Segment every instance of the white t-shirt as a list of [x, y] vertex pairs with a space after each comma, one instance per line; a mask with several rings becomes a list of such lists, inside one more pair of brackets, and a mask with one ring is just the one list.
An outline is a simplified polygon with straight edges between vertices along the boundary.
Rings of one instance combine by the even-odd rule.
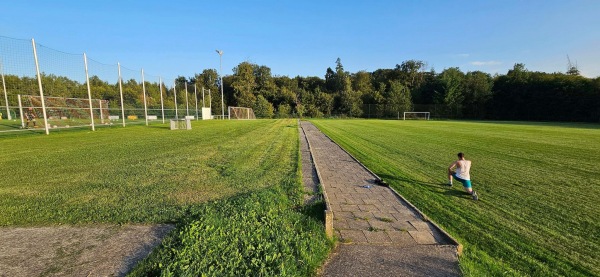
[[470, 180], [470, 173], [471, 161], [467, 160], [458, 160], [457, 162], [458, 164], [456, 170], [456, 175], [460, 178], [464, 180]]

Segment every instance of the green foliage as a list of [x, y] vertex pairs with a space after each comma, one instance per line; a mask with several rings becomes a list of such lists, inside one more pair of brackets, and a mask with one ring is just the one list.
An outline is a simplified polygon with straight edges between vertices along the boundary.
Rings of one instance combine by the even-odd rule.
[[249, 194], [209, 203], [191, 211], [188, 220], [163, 241], [162, 245], [132, 271], [130, 276], [302, 276], [312, 276], [315, 271], [323, 262], [332, 246], [325, 236], [322, 223], [295, 210], [295, 203], [287, 196], [288, 192], [297, 196], [300, 192], [298, 183], [293, 180], [288, 180], [276, 186]]
[[292, 110], [289, 104], [281, 104], [278, 106], [277, 113], [277, 117], [280, 118], [289, 118], [291, 115]]
[[233, 82], [231, 85], [233, 88], [235, 95], [235, 99], [238, 106], [247, 107], [252, 107], [256, 99], [254, 92], [257, 85], [256, 82], [256, 78], [254, 74], [254, 69], [252, 64], [248, 62], [242, 62], [234, 69]]
[[449, 108], [452, 114], [460, 115], [462, 111], [463, 107], [463, 102], [465, 98], [464, 93], [463, 87], [464, 73], [460, 71], [460, 69], [452, 67], [445, 70], [440, 74], [440, 81], [442, 85], [443, 91], [440, 91], [439, 99]]
[[[260, 95], [275, 107], [286, 104], [293, 108], [292, 114], [311, 117], [325, 117], [336, 116], [394, 118], [402, 111], [430, 111], [433, 118], [457, 118], [480, 119], [600, 122], [600, 85], [597, 80], [581, 76], [575, 65], [570, 65], [566, 73], [554, 73], [534, 72], [527, 70], [524, 64], [518, 63], [504, 75], [491, 76], [481, 71], [463, 72], [457, 67], [448, 68], [438, 74], [422, 60], [406, 60], [391, 69], [378, 69], [372, 72], [361, 71], [354, 73], [346, 72], [339, 57], [335, 63], [335, 69], [327, 68], [323, 79], [316, 77], [301, 77], [273, 76], [269, 67], [248, 62], [242, 62], [233, 69], [233, 75], [223, 76], [223, 100], [218, 85], [218, 75], [215, 69], [207, 69], [192, 78], [176, 77], [177, 104], [180, 109], [185, 108], [184, 84], [188, 83], [188, 90], [192, 94], [194, 82], [201, 93], [202, 87], [211, 91], [210, 103], [213, 108], [213, 114], [221, 114], [222, 102], [227, 106], [253, 107]], [[57, 96], [87, 98], [87, 86], [64, 76], [42, 75], [42, 81], [48, 96]], [[36, 78], [5, 75], [10, 104], [17, 107], [16, 94], [39, 94]], [[102, 98], [110, 101], [110, 107], [114, 109], [120, 106], [119, 85], [101, 80], [98, 76], [90, 76], [90, 84], [93, 98]], [[124, 107], [141, 116], [141, 110], [144, 106], [141, 82], [132, 79], [123, 81]], [[146, 81], [147, 101], [150, 108], [159, 109], [160, 91], [158, 84]], [[175, 90], [163, 87], [165, 108], [173, 109], [175, 102]]]
[[405, 86], [399, 81], [392, 81], [390, 85], [389, 91], [387, 95], [388, 107], [392, 109], [393, 111], [401, 113], [407, 111], [412, 111], [412, 104], [411, 95], [409, 89]]
[[261, 118], [272, 118], [274, 114], [274, 109], [272, 104], [261, 95], [259, 95], [256, 99], [255, 103], [252, 107], [256, 117]]
[[[599, 276], [600, 270], [600, 212], [597, 208], [600, 197], [600, 146], [597, 142], [600, 132], [599, 125], [579, 124], [473, 122], [345, 120], [312, 120], [318, 127], [357, 158], [464, 245], [464, 254], [460, 259], [460, 265], [466, 276]], [[475, 202], [457, 185], [451, 188], [443, 186], [447, 182], [446, 169], [455, 159], [458, 152], [464, 152], [473, 163], [471, 174], [474, 189], [480, 194], [480, 200]]]

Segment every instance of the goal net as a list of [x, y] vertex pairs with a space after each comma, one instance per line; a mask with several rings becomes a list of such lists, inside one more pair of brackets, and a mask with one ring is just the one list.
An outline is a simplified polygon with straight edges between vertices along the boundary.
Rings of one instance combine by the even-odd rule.
[[[109, 115], [109, 100], [92, 99], [92, 106], [90, 110], [90, 100], [85, 98], [77, 98], [55, 97], [45, 96], [43, 103], [45, 105], [48, 128], [65, 128], [83, 126], [88, 126], [92, 123], [91, 116], [93, 116], [94, 121], [94, 125], [103, 124], [107, 125], [110, 124]], [[41, 128], [45, 127], [44, 123], [42, 102], [40, 96], [26, 95], [19, 95], [19, 111], [21, 116], [22, 128]], [[91, 109], [92, 115], [90, 113]]]
[[404, 112], [403, 119], [406, 120], [429, 120], [430, 116], [430, 112]]
[[242, 107], [228, 107], [229, 117], [229, 119], [239, 119], [241, 120], [256, 119], [255, 115], [252, 108]]

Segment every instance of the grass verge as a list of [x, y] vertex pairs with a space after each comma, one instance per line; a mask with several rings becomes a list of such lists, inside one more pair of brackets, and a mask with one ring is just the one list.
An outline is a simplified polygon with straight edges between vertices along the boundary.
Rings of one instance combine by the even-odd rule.
[[[466, 276], [600, 276], [600, 212], [596, 207], [600, 201], [600, 126], [591, 124], [515, 123], [507, 122], [403, 121], [362, 120], [312, 120], [314, 124], [392, 186], [401, 194], [466, 246], [459, 263]], [[480, 202], [472, 201], [459, 184], [451, 188], [445, 187], [447, 167], [461, 150], [472, 162], [472, 178], [474, 189], [480, 193]]]

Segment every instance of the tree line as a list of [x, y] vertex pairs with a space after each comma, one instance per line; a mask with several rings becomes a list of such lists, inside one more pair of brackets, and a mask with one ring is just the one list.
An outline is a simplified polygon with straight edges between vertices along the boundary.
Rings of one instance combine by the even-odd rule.
[[[303, 77], [273, 76], [269, 67], [246, 62], [238, 64], [231, 75], [222, 76], [225, 106], [252, 107], [257, 117], [267, 118], [280, 117], [355, 117], [394, 118], [406, 111], [429, 111], [432, 117], [466, 119], [562, 121], [600, 122], [600, 77], [590, 78], [582, 76], [576, 67], [570, 67], [566, 73], [559, 72], [551, 73], [528, 71], [523, 64], [517, 64], [505, 74], [492, 75], [479, 71], [462, 72], [458, 67], [447, 68], [438, 73], [433, 69], [427, 70], [425, 62], [417, 60], [407, 60], [391, 69], [379, 69], [372, 72], [360, 71], [353, 73], [346, 71], [338, 57], [334, 68], [327, 68], [324, 77]], [[193, 97], [194, 86], [198, 91], [197, 96], [201, 102], [200, 89], [205, 88], [205, 106], [211, 106], [214, 114], [221, 114], [220, 77], [215, 69], [207, 69], [191, 77], [179, 76], [175, 81], [175, 87], [168, 87], [146, 81], [146, 95], [149, 108], [160, 106], [160, 92], [162, 88], [165, 107], [174, 107], [177, 93], [177, 107], [184, 107], [183, 94], [186, 86]], [[71, 97], [87, 97], [87, 85], [62, 76], [42, 75], [45, 95]], [[108, 100], [119, 105], [120, 101], [118, 84], [106, 82], [93, 75], [89, 80], [93, 97]], [[143, 107], [142, 84], [133, 79], [122, 82], [126, 109]], [[6, 75], [6, 83], [18, 88], [19, 93], [38, 95], [37, 81], [32, 78]], [[210, 89], [212, 97], [207, 97]]]

